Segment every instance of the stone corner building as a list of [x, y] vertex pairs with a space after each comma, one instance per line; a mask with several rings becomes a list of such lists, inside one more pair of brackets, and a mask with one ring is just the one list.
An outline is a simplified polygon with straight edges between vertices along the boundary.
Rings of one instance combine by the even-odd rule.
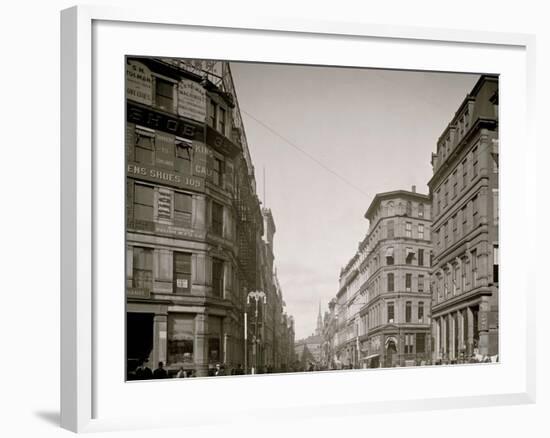
[[376, 194], [365, 215], [370, 224], [368, 233], [361, 245], [367, 253], [364, 265], [368, 273], [368, 279], [363, 288], [366, 294], [366, 305], [361, 308], [360, 316], [363, 321], [363, 333], [360, 339], [368, 368], [418, 365], [430, 359], [430, 326], [429, 315], [430, 303], [429, 282], [431, 243], [430, 239], [431, 211], [430, 199], [428, 195], [417, 193], [414, 185], [412, 191], [399, 190]]
[[464, 360], [474, 354], [485, 356], [498, 355], [498, 198], [499, 194], [498, 137], [498, 76], [483, 75], [462, 103], [437, 143], [437, 151], [432, 157], [433, 175], [428, 184], [433, 201], [434, 219], [432, 224], [434, 257], [431, 274], [431, 283], [433, 295], [432, 308], [432, 323], [434, 343], [433, 359], [452, 362]]
[[253, 339], [252, 326], [259, 336], [254, 338], [255, 348], [261, 349], [262, 365], [282, 367], [291, 360], [289, 352], [293, 349], [293, 325], [283, 312], [284, 303], [273, 265], [272, 247], [274, 228], [272, 217], [267, 231], [263, 220], [272, 213], [262, 210], [256, 191], [256, 182], [229, 64], [225, 62], [175, 59], [126, 57], [126, 252], [127, 340], [126, 349], [128, 372], [141, 360], [149, 358], [149, 367], [155, 367], [160, 360], [172, 371], [182, 367], [204, 377], [218, 363], [224, 362], [229, 369], [245, 362], [245, 353], [252, 345], [244, 346], [244, 315], [247, 292], [254, 290], [265, 290], [270, 309], [261, 313], [263, 319], [250, 322], [248, 340]]

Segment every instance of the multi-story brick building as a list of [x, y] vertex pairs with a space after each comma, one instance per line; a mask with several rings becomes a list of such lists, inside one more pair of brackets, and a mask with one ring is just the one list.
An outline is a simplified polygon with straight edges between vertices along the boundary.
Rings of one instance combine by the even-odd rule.
[[360, 309], [360, 316], [364, 329], [361, 335], [361, 351], [365, 352], [368, 367], [384, 367], [418, 365], [429, 359], [430, 342], [430, 302], [429, 283], [431, 243], [430, 239], [431, 207], [429, 196], [417, 193], [413, 186], [413, 191], [405, 191], [401, 190], [376, 194], [365, 215], [370, 224], [367, 236], [361, 244], [367, 255], [364, 261], [367, 273], [367, 279], [361, 290], [366, 297], [366, 304]]
[[224, 362], [228, 368], [245, 363], [244, 314], [248, 292], [266, 287], [267, 301], [276, 309], [269, 324], [281, 326], [280, 289], [275, 291], [264, 280], [273, 276], [272, 256], [265, 264], [264, 219], [256, 190], [254, 173], [229, 64], [225, 62], [129, 57], [126, 64], [127, 91], [126, 126], [126, 161], [127, 187], [126, 194], [127, 252], [126, 275], [127, 311], [127, 356], [129, 373], [139, 360], [149, 359], [149, 367], [163, 361], [171, 371], [181, 367], [195, 371], [197, 376], [207, 375], [217, 362]]
[[498, 170], [498, 77], [483, 75], [462, 103], [437, 143], [437, 152], [432, 155], [433, 176], [429, 182], [434, 211], [433, 232], [434, 256], [431, 277], [433, 295], [432, 314], [434, 345], [433, 355], [435, 360], [454, 362], [469, 359], [472, 355], [497, 357], [498, 348]]

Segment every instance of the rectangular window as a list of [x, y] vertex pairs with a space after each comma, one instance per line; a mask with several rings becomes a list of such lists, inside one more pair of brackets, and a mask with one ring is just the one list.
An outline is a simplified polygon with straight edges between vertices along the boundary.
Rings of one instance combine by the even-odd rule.
[[394, 290], [394, 274], [392, 273], [388, 273], [387, 276], [387, 291], [389, 292], [393, 292]]
[[173, 254], [173, 289], [175, 293], [185, 294], [190, 293], [191, 289], [192, 256], [189, 253], [175, 252]]
[[178, 139], [177, 137], [175, 142], [176, 148], [176, 157], [175, 170], [180, 173], [190, 176], [192, 167], [191, 164], [191, 159], [192, 143], [190, 140]]
[[453, 186], [452, 189], [452, 195], [454, 199], [457, 195], [458, 180], [457, 171], [455, 170], [452, 175]]
[[407, 248], [405, 249], [406, 253], [406, 256], [405, 261], [407, 265], [411, 265], [414, 257], [414, 252], [412, 248]]
[[452, 218], [453, 232], [453, 242], [456, 242], [458, 239], [458, 224], [457, 215], [454, 215]]
[[472, 179], [478, 176], [478, 149], [477, 147], [473, 149], [472, 154], [473, 163], [472, 170]]
[[172, 82], [156, 77], [155, 80], [155, 105], [159, 108], [168, 111], [172, 112], [174, 108], [174, 96], [173, 92], [174, 88], [174, 84]]
[[493, 223], [494, 225], [498, 225], [499, 217], [499, 201], [498, 197], [499, 195], [499, 189], [494, 189], [492, 190], [493, 194]]
[[412, 354], [413, 352], [413, 334], [405, 334], [405, 338], [404, 353], [407, 354]]
[[211, 229], [213, 233], [219, 236], [223, 236], [223, 205], [213, 201], [212, 204], [212, 225]]
[[412, 223], [410, 222], [406, 222], [405, 227], [406, 237], [410, 238], [411, 236], [412, 238]]
[[498, 245], [493, 245], [493, 281], [494, 283], [498, 283], [499, 263], [499, 249]]
[[424, 224], [418, 224], [418, 239], [424, 239]]
[[418, 278], [418, 292], [424, 292], [424, 275], [419, 275]]
[[195, 326], [194, 315], [190, 314], [170, 313], [167, 319], [168, 332], [167, 353], [167, 360], [168, 364], [193, 364], [194, 340], [195, 336], [194, 331]]
[[393, 265], [394, 263], [394, 254], [393, 247], [389, 247], [386, 251], [386, 265]]
[[448, 203], [448, 181], [445, 181], [444, 184], [444, 207], [447, 207]]
[[418, 354], [425, 353], [426, 347], [425, 348], [426, 342], [426, 334], [424, 333], [417, 333], [416, 336], [416, 353]]
[[448, 237], [449, 225], [450, 224], [446, 223], [443, 225], [444, 235], [444, 247], [447, 248], [448, 246]]
[[140, 130], [136, 130], [135, 137], [135, 143], [134, 158], [137, 163], [148, 165], [153, 165], [154, 159], [155, 138], [153, 133], [145, 132]]
[[393, 239], [394, 237], [394, 222], [393, 220], [389, 220], [387, 223], [387, 238], [389, 239]]
[[217, 107], [216, 103], [212, 100], [210, 100], [209, 104], [208, 119], [208, 125], [214, 129], [218, 128], [217, 127]]
[[468, 226], [467, 222], [468, 218], [467, 213], [467, 209], [465, 205], [461, 210], [462, 214], [462, 236], [464, 236], [467, 234], [468, 230]]
[[223, 183], [223, 177], [224, 169], [223, 165], [224, 163], [221, 159], [215, 158], [214, 157], [213, 164], [213, 183], [218, 186], [222, 187]]
[[441, 211], [441, 203], [440, 190], [438, 190], [437, 193], [437, 214], [439, 215]]
[[134, 247], [133, 252], [133, 279], [132, 283], [134, 288], [141, 288], [151, 291], [153, 284], [153, 250], [150, 248]]
[[473, 226], [474, 230], [479, 224], [479, 213], [478, 208], [479, 210], [478, 201], [478, 196], [476, 195], [472, 200], [472, 208]]
[[474, 250], [471, 252], [472, 266], [472, 284], [473, 288], [477, 287], [477, 252], [478, 251]]
[[219, 108], [219, 112], [218, 117], [219, 115], [218, 124], [218, 129], [221, 134], [226, 135], [226, 110], [220, 106]]
[[418, 249], [418, 265], [420, 266], [424, 266], [424, 249]]
[[213, 258], [212, 263], [212, 292], [215, 297], [223, 298], [223, 288], [224, 284], [223, 280], [224, 276], [224, 261], [216, 258]]
[[192, 196], [190, 195], [178, 192], [175, 192], [174, 197], [175, 197], [174, 208], [174, 221], [176, 225], [181, 226], [187, 228], [191, 228], [192, 222]]
[[411, 273], [407, 273], [405, 277], [405, 287], [407, 292], [409, 292], [411, 291], [412, 279], [412, 275]]
[[[410, 323], [412, 319], [412, 302], [408, 301], [407, 300], [405, 307], [405, 322]], [[407, 275], [409, 275], [408, 273]]]
[[154, 191], [154, 187], [138, 184], [134, 184], [134, 216], [135, 220], [150, 222], [154, 221], [153, 220], [153, 211]]
[[394, 304], [393, 302], [389, 302], [387, 305], [387, 322], [390, 323], [394, 323], [394, 316], [395, 318], [394, 311]]
[[418, 206], [418, 217], [422, 218], [423, 216], [424, 218], [424, 204], [422, 203], [421, 202]]
[[418, 305], [418, 322], [421, 323], [423, 322], [424, 316], [424, 304], [423, 302], [419, 302]]
[[462, 170], [463, 174], [462, 181], [462, 190], [464, 190], [466, 188], [467, 184], [468, 166], [467, 168], [467, 159], [464, 159], [462, 163]]

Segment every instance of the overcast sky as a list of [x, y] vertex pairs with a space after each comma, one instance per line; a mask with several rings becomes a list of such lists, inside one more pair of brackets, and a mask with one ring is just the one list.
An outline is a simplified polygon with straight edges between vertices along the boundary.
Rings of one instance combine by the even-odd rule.
[[[330, 299], [337, 294], [339, 271], [355, 253], [369, 226], [364, 214], [375, 193], [417, 186], [417, 192], [428, 193], [427, 182], [431, 175], [430, 159], [438, 138], [479, 76], [466, 74], [433, 73], [241, 63], [231, 63], [232, 70], [251, 155], [255, 167], [258, 193], [265, 205], [272, 210], [277, 229], [274, 246], [276, 263], [287, 312], [295, 317], [297, 339], [307, 336], [315, 330], [319, 301], [324, 312]], [[266, 176], [265, 199], [263, 181], [264, 167]], [[282, 137], [297, 147], [291, 146]]]

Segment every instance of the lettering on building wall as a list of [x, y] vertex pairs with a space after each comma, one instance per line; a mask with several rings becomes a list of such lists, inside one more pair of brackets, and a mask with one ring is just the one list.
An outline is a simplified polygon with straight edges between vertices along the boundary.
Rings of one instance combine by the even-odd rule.
[[196, 191], [201, 191], [205, 188], [202, 180], [196, 177], [180, 175], [173, 172], [161, 170], [137, 164], [127, 164], [127, 175], [133, 177], [137, 176], [142, 179], [150, 181], [178, 187], [192, 189]]
[[129, 60], [126, 65], [126, 94], [127, 98], [146, 105], [152, 105], [152, 79], [151, 70], [139, 61]]
[[158, 211], [157, 215], [159, 220], [170, 220], [172, 215], [172, 195], [171, 191], [163, 188], [159, 188], [158, 194], [157, 211]]
[[178, 89], [178, 115], [195, 120], [199, 122], [204, 123], [206, 119], [206, 91], [201, 85], [193, 81], [185, 79], [183, 79], [179, 82]]

